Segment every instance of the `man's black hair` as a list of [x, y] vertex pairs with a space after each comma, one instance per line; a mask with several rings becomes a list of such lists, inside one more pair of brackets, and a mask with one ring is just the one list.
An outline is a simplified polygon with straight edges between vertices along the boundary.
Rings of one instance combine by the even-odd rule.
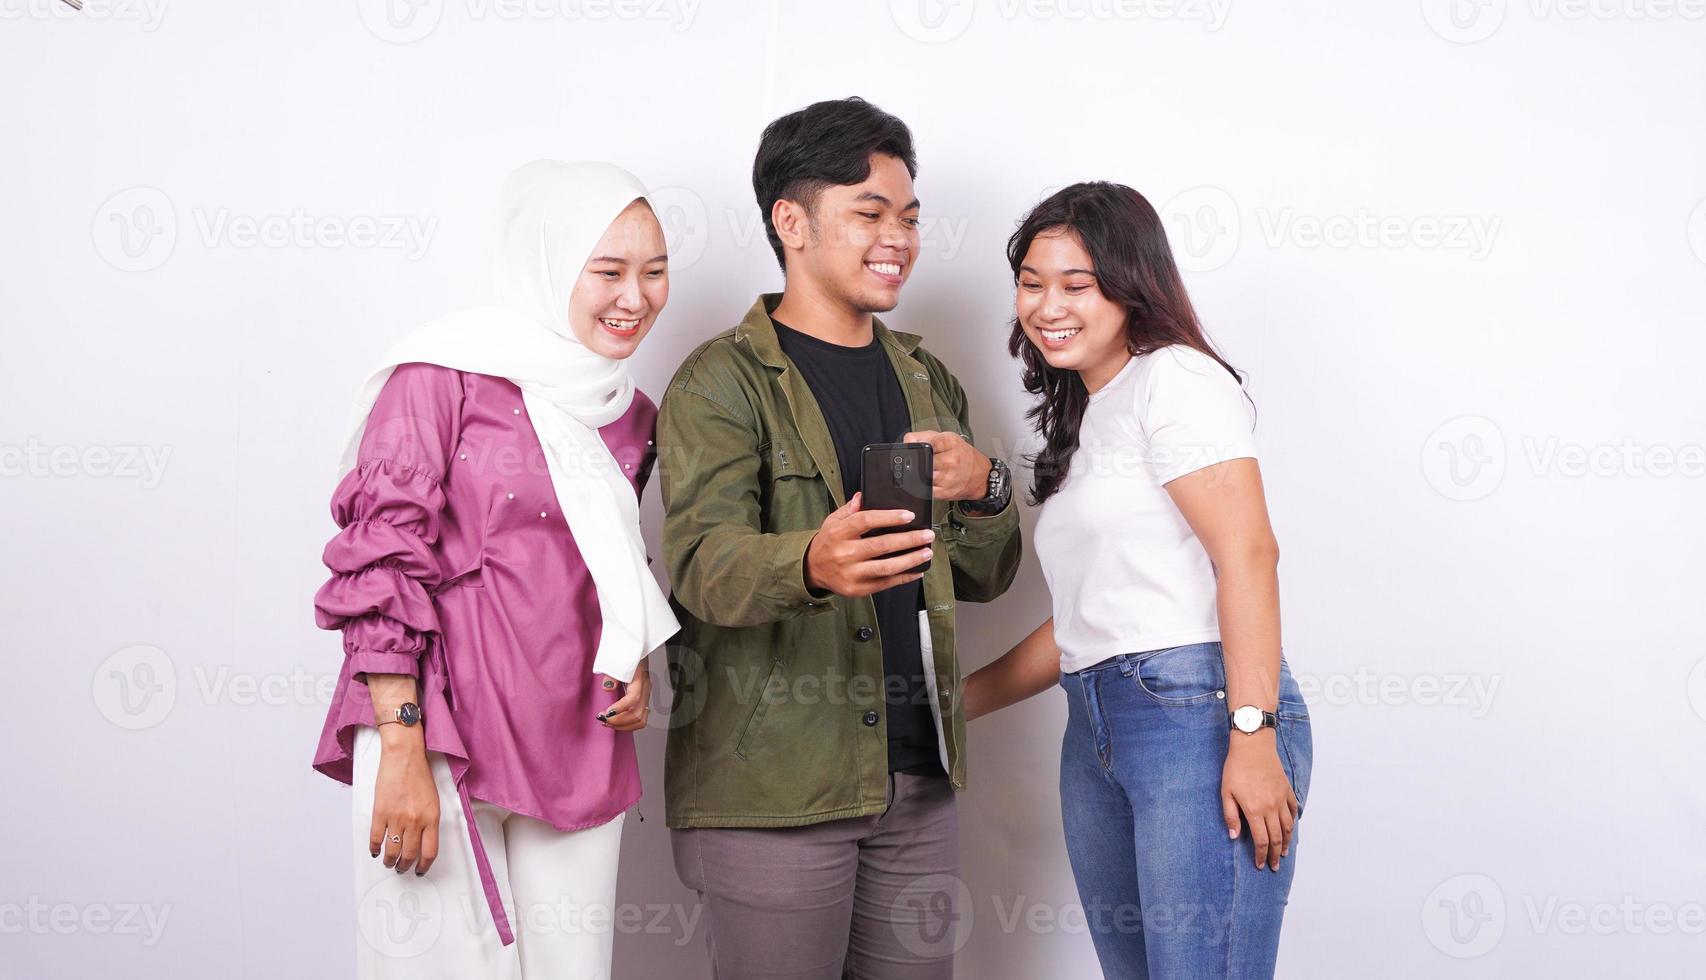
[[772, 121], [764, 130], [753, 166], [752, 181], [768, 238], [778, 262], [785, 268], [783, 247], [770, 216], [777, 199], [797, 201], [811, 213], [825, 187], [857, 184], [869, 178], [871, 154], [881, 153], [901, 159], [913, 179], [918, 173], [910, 131], [904, 122], [857, 96], [844, 99], [818, 102]]

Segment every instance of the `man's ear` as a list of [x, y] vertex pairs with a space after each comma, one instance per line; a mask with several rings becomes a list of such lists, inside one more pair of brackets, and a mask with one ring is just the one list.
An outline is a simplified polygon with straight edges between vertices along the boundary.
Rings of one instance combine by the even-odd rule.
[[785, 199], [779, 199], [772, 205], [771, 220], [778, 238], [785, 249], [801, 249], [806, 245], [809, 229], [810, 217], [802, 203]]

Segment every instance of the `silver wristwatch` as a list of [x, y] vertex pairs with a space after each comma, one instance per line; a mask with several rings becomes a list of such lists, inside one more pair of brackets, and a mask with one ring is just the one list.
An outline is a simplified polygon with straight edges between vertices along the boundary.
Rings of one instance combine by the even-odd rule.
[[1005, 509], [1011, 497], [1010, 472], [1005, 462], [999, 458], [992, 457], [986, 496], [978, 500], [961, 502], [962, 509], [978, 514], [995, 514]]
[[1264, 728], [1277, 728], [1277, 713], [1252, 705], [1245, 705], [1231, 711], [1229, 719], [1231, 729], [1247, 734], [1254, 734]]

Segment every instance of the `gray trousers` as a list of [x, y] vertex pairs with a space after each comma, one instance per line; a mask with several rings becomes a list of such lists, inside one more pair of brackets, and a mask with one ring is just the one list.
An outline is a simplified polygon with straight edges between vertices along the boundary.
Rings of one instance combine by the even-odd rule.
[[790, 980], [952, 980], [954, 953], [964, 941], [958, 915], [964, 886], [958, 876], [958, 831], [954, 794], [946, 778], [890, 774], [888, 808], [880, 814], [788, 828], [701, 828], [672, 830], [672, 847], [678, 876], [701, 897], [708, 949], [715, 979], [786, 978]]

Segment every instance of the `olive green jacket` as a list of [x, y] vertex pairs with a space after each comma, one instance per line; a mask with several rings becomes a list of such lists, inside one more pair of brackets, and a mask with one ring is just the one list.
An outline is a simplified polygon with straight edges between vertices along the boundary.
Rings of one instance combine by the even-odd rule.
[[[845, 502], [834, 444], [814, 394], [781, 350], [770, 315], [781, 295], [762, 295], [738, 326], [705, 342], [680, 366], [661, 403], [658, 425], [658, 465], [666, 514], [663, 543], [676, 612], [684, 627], [669, 649], [669, 676], [674, 689], [666, 762], [667, 822], [670, 827], [791, 827], [884, 811], [888, 769], [882, 649], [871, 598], [817, 597], [804, 584], [803, 560], [808, 544], [826, 516]], [[1009, 588], [1021, 560], [1018, 505], [989, 516], [971, 516], [951, 502], [934, 504], [935, 556], [922, 582], [926, 609], [919, 614], [926, 680], [946, 770], [955, 789], [965, 788], [965, 736], [960, 671], [954, 648], [956, 600], [989, 602]], [[874, 327], [905, 393], [913, 430], [954, 431], [971, 440], [966, 393], [941, 362], [919, 346], [919, 336], [889, 331], [879, 320]]]

